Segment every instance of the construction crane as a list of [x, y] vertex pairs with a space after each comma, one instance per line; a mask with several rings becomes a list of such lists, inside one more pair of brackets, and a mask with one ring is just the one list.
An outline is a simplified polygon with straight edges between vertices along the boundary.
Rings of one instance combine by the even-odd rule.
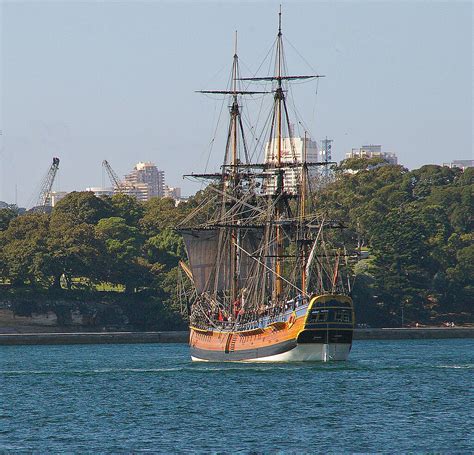
[[125, 187], [123, 184], [120, 180], [118, 176], [112, 168], [107, 160], [103, 160], [102, 165], [105, 169], [108, 175], [115, 192], [121, 193], [124, 191]]
[[54, 157], [51, 165], [47, 173], [43, 179], [41, 183], [39, 195], [35, 205], [33, 209], [36, 212], [41, 212], [45, 213], [52, 204], [51, 196], [51, 192], [56, 175], [58, 171], [60, 159], [56, 157]]

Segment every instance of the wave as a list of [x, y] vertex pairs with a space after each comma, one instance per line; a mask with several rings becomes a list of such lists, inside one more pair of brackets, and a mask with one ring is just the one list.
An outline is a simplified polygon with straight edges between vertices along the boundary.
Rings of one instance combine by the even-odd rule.
[[129, 372], [136, 373], [171, 372], [182, 370], [182, 368], [105, 368], [103, 369], [77, 370], [0, 370], [0, 374], [11, 375], [46, 375], [69, 374], [98, 374], [121, 373], [125, 373]]
[[144, 374], [181, 372], [187, 373], [272, 373], [277, 371], [281, 373], [287, 372], [290, 374], [296, 371], [318, 371], [322, 372], [345, 371], [361, 371], [408, 370], [415, 370], [436, 368], [449, 369], [474, 369], [474, 364], [455, 364], [451, 365], [421, 364], [378, 365], [367, 362], [326, 363], [274, 364], [254, 364], [233, 362], [225, 363], [219, 363], [198, 364], [191, 363], [173, 367], [147, 368], [103, 368], [81, 369], [43, 370], [0, 370], [0, 375], [90, 375], [131, 373]]

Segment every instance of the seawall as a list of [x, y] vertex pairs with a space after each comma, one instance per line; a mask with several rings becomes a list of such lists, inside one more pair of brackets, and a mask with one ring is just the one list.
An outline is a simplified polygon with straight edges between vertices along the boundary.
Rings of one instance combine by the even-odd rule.
[[354, 340], [392, 340], [415, 339], [438, 339], [461, 338], [474, 338], [474, 327], [453, 327], [449, 328], [437, 327], [426, 327], [422, 328], [379, 328], [355, 329], [354, 334]]
[[[187, 343], [189, 334], [187, 331], [168, 331], [166, 332], [93, 332], [71, 333], [14, 333], [0, 334], [0, 345], [26, 345], [77, 344], [119, 344], [154, 343]], [[474, 338], [474, 327], [456, 327], [454, 328], [382, 328], [356, 329], [354, 333], [354, 340], [397, 340], [422, 339]]]
[[0, 334], [0, 345], [42, 345], [57, 344], [61, 345], [66, 344], [126, 344], [149, 343], [187, 343], [189, 334], [187, 331], [167, 331], [165, 332], [94, 332], [52, 333], [40, 333]]

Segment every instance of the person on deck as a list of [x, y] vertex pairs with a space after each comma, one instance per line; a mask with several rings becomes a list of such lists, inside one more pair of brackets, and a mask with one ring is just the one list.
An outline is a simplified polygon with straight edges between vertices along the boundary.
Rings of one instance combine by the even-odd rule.
[[233, 313], [236, 318], [241, 308], [241, 303], [240, 299], [238, 299], [233, 302]]

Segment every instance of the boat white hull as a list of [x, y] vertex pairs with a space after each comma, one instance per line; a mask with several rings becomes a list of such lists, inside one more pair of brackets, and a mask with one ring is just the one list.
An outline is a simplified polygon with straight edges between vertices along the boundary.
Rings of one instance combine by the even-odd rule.
[[[351, 348], [351, 344], [340, 343], [330, 344], [312, 343], [310, 344], [300, 344], [288, 351], [278, 354], [265, 357], [239, 360], [243, 362], [287, 362], [320, 361], [324, 362], [331, 361], [344, 361], [348, 358]], [[199, 361], [206, 362], [207, 360], [191, 356], [192, 361]]]

